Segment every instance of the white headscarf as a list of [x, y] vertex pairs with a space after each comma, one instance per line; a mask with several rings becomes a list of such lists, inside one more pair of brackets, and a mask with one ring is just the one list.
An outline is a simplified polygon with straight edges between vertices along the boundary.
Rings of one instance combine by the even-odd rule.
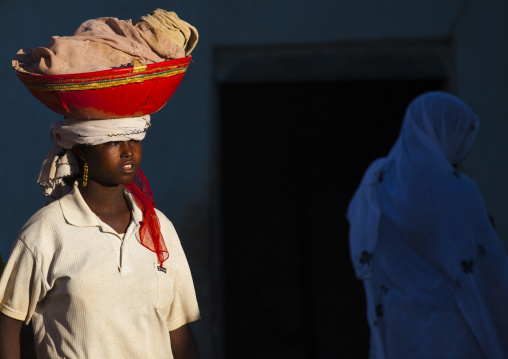
[[65, 183], [64, 178], [71, 177], [80, 173], [78, 162], [71, 149], [76, 145], [96, 145], [114, 141], [143, 140], [150, 125], [150, 115], [145, 115], [147, 116], [115, 119], [86, 120], [71, 118], [67, 118], [62, 122], [56, 122], [51, 125], [51, 137], [55, 144], [48, 154], [43, 162], [37, 182], [44, 188], [44, 195], [47, 198], [46, 203], [50, 203], [68, 193], [72, 187]]
[[[436, 334], [439, 320], [429, 320], [435, 308], [455, 308], [456, 313], [450, 314], [458, 324], [457, 331], [449, 336], [473, 333], [472, 345], [478, 347], [478, 353], [463, 344], [462, 351], [470, 353], [464, 358], [472, 358], [480, 352], [488, 358], [506, 358], [508, 354], [508, 311], [494, 304], [500, 298], [508, 304], [508, 262], [503, 248], [489, 220], [481, 194], [475, 184], [466, 176], [456, 171], [454, 167], [469, 151], [477, 134], [479, 123], [477, 116], [465, 103], [452, 95], [440, 92], [429, 92], [418, 97], [408, 106], [399, 136], [388, 156], [377, 160], [369, 166], [349, 206], [347, 216], [350, 222], [350, 248], [352, 261], [357, 277], [364, 280], [367, 294], [369, 319], [376, 358], [400, 358], [391, 350], [411, 346], [412, 358], [428, 358], [418, 349], [423, 342], [432, 350], [437, 350], [433, 357], [458, 357], [456, 353], [439, 353], [442, 345], [452, 345], [453, 340]], [[427, 329], [425, 338], [400, 335], [394, 338], [405, 322]], [[378, 323], [378, 314], [374, 308], [383, 304], [381, 299], [390, 286], [394, 286], [386, 297], [385, 307], [398, 307], [399, 313], [386, 313], [383, 325]], [[407, 334], [413, 330], [408, 324]], [[442, 318], [443, 327], [448, 319]]]
[[380, 177], [394, 166], [397, 175], [393, 178], [393, 184], [385, 184], [390, 190], [390, 195], [400, 209], [401, 225], [422, 229], [429, 224], [429, 215], [433, 218], [438, 215], [437, 211], [445, 204], [450, 210], [456, 203], [440, 203], [439, 209], [435, 203], [441, 191], [461, 191], [449, 175], [455, 171], [453, 165], [458, 163], [469, 151], [475, 139], [479, 125], [479, 120], [472, 110], [458, 98], [442, 92], [431, 92], [418, 97], [411, 103], [406, 112], [399, 137], [387, 157], [376, 160], [367, 170], [358, 189], [349, 205], [348, 218], [351, 224], [350, 230], [351, 254], [358, 277], [362, 278], [368, 274], [364, 265], [366, 251], [371, 254], [376, 245], [381, 207], [376, 192]]

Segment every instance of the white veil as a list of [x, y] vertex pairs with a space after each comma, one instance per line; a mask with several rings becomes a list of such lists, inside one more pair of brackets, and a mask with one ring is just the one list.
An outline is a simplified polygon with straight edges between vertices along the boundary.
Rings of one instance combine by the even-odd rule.
[[[508, 354], [508, 310], [499, 304], [500, 297], [508, 304], [508, 262], [503, 248], [489, 220], [481, 194], [472, 180], [453, 168], [470, 150], [478, 130], [479, 122], [474, 112], [458, 98], [442, 92], [429, 92], [418, 97], [408, 106], [399, 136], [388, 156], [377, 160], [369, 166], [349, 206], [347, 215], [350, 223], [350, 245], [351, 257], [357, 277], [365, 281], [369, 310], [369, 320], [374, 341], [379, 341], [388, 334], [378, 332], [372, 307], [384, 284], [379, 282], [379, 278], [387, 279], [392, 283], [404, 283], [416, 260], [435, 271], [416, 273], [410, 278], [412, 283], [401, 290], [408, 297], [418, 297], [419, 307], [425, 306], [425, 300], [420, 293], [410, 293], [413, 287], [435, 288], [426, 292], [430, 312], [444, 289], [452, 293], [458, 310], [457, 317], [465, 318], [465, 323], [474, 334], [487, 358], [506, 358], [502, 353]], [[411, 313], [400, 313], [399, 316], [410, 316], [404, 319], [416, 325], [425, 325], [425, 317], [411, 317]], [[391, 233], [381, 232], [382, 223], [390, 223]], [[375, 255], [391, 251], [389, 262]], [[401, 245], [410, 256], [394, 254]], [[383, 276], [376, 276], [376, 271], [384, 272]], [[446, 283], [439, 289], [436, 282]], [[380, 248], [386, 244], [390, 242], [390, 248]], [[433, 342], [432, 334], [426, 341]], [[438, 358], [445, 354], [434, 353]]]

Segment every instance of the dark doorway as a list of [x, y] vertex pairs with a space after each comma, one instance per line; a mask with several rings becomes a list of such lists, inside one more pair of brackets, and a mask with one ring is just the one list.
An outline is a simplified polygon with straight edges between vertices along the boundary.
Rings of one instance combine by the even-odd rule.
[[428, 90], [443, 89], [444, 79], [429, 80], [230, 84], [220, 84], [222, 221], [224, 250], [224, 319], [225, 351], [227, 359], [298, 359], [335, 358], [366, 359], [368, 355], [369, 332], [365, 314], [365, 302], [362, 284], [355, 278], [349, 257], [348, 224], [345, 216], [347, 206], [366, 168], [375, 158], [386, 155], [397, 136], [406, 106], [417, 95]]

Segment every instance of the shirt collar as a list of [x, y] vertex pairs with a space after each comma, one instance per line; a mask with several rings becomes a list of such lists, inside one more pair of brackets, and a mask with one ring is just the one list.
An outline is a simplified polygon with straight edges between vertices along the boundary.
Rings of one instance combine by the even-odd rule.
[[[59, 201], [64, 217], [68, 223], [75, 226], [84, 227], [101, 226], [97, 216], [89, 207], [81, 195], [76, 182], [70, 192], [66, 195], [62, 197]], [[130, 191], [125, 188], [124, 193], [132, 212], [132, 218], [136, 224], [143, 220], [142, 210], [137, 205]]]

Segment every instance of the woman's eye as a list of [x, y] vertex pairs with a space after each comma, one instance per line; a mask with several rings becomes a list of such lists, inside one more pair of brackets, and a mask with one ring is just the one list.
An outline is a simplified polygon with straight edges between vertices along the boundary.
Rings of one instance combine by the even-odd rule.
[[142, 142], [140, 140], [130, 139], [129, 141], [132, 143], [137, 143]]
[[106, 145], [111, 146], [115, 146], [119, 144], [121, 142], [117, 141], [111, 141], [106, 143], [108, 144]]

